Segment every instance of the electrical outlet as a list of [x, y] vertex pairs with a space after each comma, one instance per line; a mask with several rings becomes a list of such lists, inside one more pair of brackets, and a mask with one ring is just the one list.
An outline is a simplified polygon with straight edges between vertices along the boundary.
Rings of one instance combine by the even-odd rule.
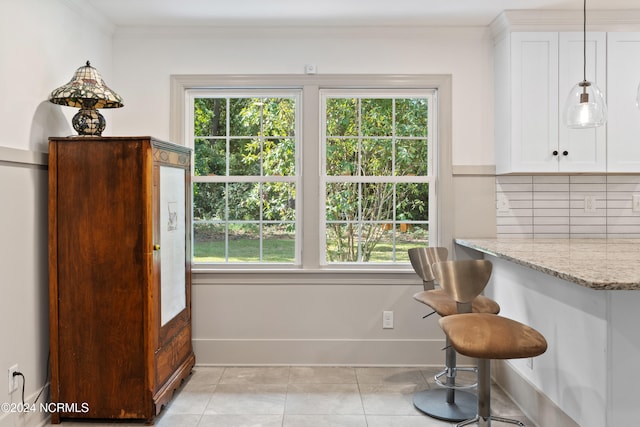
[[596, 213], [596, 196], [590, 195], [588, 195], [584, 197], [584, 211], [587, 213]]
[[635, 212], [640, 212], [640, 195], [634, 194], [632, 198], [632, 211]]
[[383, 311], [383, 326], [382, 324], [383, 329], [393, 329], [394, 327], [394, 315], [393, 311]]
[[507, 197], [504, 193], [497, 193], [497, 201], [496, 199], [497, 207], [497, 211], [500, 213], [504, 213], [509, 212], [510, 208], [509, 205], [509, 201]]
[[18, 387], [18, 378], [13, 374], [18, 371], [18, 366], [19, 365], [15, 364], [8, 369], [8, 393], [10, 394], [14, 392]]

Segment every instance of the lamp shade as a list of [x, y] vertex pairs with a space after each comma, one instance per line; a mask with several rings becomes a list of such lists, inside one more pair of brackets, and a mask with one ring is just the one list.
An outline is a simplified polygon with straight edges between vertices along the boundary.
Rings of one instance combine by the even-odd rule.
[[122, 98], [105, 84], [99, 72], [87, 60], [86, 65], [77, 69], [72, 79], [66, 84], [56, 89], [50, 94], [49, 101], [55, 104], [80, 108], [79, 112], [72, 119], [73, 126], [79, 135], [100, 136], [106, 125], [105, 119], [96, 109], [101, 108], [119, 108], [124, 106]]
[[99, 72], [87, 61], [85, 66], [78, 68], [74, 74], [73, 78], [66, 84], [56, 89], [50, 94], [49, 101], [56, 104], [81, 108], [119, 108], [124, 106], [122, 98], [107, 86], [104, 82]]
[[571, 89], [566, 101], [563, 120], [567, 127], [572, 128], [590, 128], [602, 126], [606, 123], [607, 117], [607, 109], [603, 94], [596, 85], [585, 80], [577, 84]]

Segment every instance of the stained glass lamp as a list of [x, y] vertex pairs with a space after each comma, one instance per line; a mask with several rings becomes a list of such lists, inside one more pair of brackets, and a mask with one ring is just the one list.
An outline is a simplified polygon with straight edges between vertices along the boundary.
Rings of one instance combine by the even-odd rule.
[[100, 136], [105, 128], [106, 122], [103, 116], [98, 112], [97, 108], [119, 108], [124, 106], [122, 98], [105, 84], [99, 72], [87, 61], [85, 66], [78, 68], [70, 82], [56, 89], [50, 94], [49, 101], [56, 104], [80, 108], [72, 120], [73, 127], [79, 135]]

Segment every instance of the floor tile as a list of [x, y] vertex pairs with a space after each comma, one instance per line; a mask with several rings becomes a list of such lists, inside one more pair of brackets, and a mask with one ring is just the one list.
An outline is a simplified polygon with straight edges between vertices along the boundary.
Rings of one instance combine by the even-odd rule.
[[181, 389], [179, 393], [177, 393], [167, 407], [163, 410], [168, 413], [173, 414], [191, 414], [202, 415], [211, 398], [213, 389], [217, 386], [216, 385], [208, 387], [212, 389], [206, 391], [202, 390]]
[[367, 415], [366, 418], [368, 427], [451, 427], [455, 425], [451, 423], [434, 419], [427, 416], [391, 416]]
[[360, 384], [360, 391], [365, 412], [368, 415], [422, 415], [413, 405], [413, 396], [416, 391], [421, 390], [420, 386], [413, 384]]
[[285, 414], [350, 415], [355, 415], [364, 414], [362, 403], [357, 384], [290, 384], [287, 395]]
[[225, 370], [225, 367], [204, 367], [195, 367], [191, 375], [185, 383], [189, 385], [213, 385], [218, 384]]
[[367, 427], [367, 422], [364, 415], [295, 415], [285, 414], [283, 427]]
[[281, 415], [204, 415], [197, 427], [281, 427], [283, 416]]
[[351, 367], [291, 367], [290, 372], [290, 383], [305, 383], [328, 384], [357, 384], [355, 369]]
[[420, 369], [416, 368], [379, 367], [368, 367], [364, 368], [355, 368], [358, 384], [419, 384], [426, 385], [426, 381]]
[[220, 380], [220, 384], [287, 384], [289, 381], [289, 377], [290, 367], [228, 367], [225, 370]]
[[211, 396], [208, 405], [204, 411], [205, 415], [224, 414], [247, 414], [280, 415], [284, 414], [285, 403], [287, 392], [287, 384], [219, 384]]
[[155, 421], [154, 426], [157, 427], [197, 427], [202, 415], [186, 414], [181, 414], [165, 413]]
[[[196, 367], [193, 373], [177, 391], [173, 399], [156, 420], [156, 427], [339, 427], [451, 427], [455, 424], [427, 417], [413, 407], [413, 394], [417, 391], [436, 387], [432, 377], [443, 368], [379, 367], [297, 367]], [[522, 421], [530, 427], [534, 426], [499, 387], [492, 384], [492, 414]], [[142, 427], [144, 422], [66, 421], [62, 425], [68, 427]], [[459, 381], [474, 379], [472, 374], [459, 373]]]

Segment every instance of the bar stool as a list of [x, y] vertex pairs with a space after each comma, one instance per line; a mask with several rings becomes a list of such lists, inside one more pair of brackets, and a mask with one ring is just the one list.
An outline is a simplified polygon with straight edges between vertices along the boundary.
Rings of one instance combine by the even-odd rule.
[[[415, 394], [413, 400], [414, 406], [422, 412], [434, 418], [449, 421], [462, 421], [470, 418], [476, 414], [477, 404], [477, 395], [464, 389], [475, 388], [475, 384], [464, 386], [456, 384], [456, 371], [471, 370], [475, 371], [475, 368], [457, 368], [456, 353], [447, 340], [446, 344], [445, 369], [434, 376], [434, 380], [441, 388], [420, 391]], [[430, 307], [434, 311], [423, 317], [436, 313], [442, 317], [467, 312], [498, 313], [500, 308], [496, 302], [484, 296], [478, 296], [474, 298], [470, 307], [460, 306], [442, 289], [435, 289], [436, 278], [433, 271], [432, 266], [440, 261], [446, 261], [448, 253], [446, 248], [438, 247], [421, 247], [408, 249], [411, 264], [422, 279], [425, 291], [414, 294], [414, 299]], [[490, 270], [487, 274], [467, 278], [466, 280], [477, 282], [488, 281], [490, 274]], [[446, 375], [446, 382], [442, 382], [441, 378]]]
[[[490, 370], [491, 359], [506, 359], [536, 357], [547, 350], [547, 341], [538, 331], [522, 323], [493, 314], [485, 313], [452, 314], [438, 320], [452, 347], [460, 354], [478, 359], [478, 389], [477, 411], [475, 416], [456, 425], [460, 427], [476, 423], [481, 427], [490, 427], [493, 420], [514, 424], [525, 427], [525, 424], [519, 421], [491, 415], [490, 398], [491, 375]], [[475, 276], [479, 270], [491, 272], [491, 262], [486, 260], [469, 260], [465, 261], [449, 261], [436, 264], [433, 268], [436, 279], [444, 289], [459, 305], [469, 307], [472, 301], [486, 286], [479, 281], [470, 285], [469, 276]]]

